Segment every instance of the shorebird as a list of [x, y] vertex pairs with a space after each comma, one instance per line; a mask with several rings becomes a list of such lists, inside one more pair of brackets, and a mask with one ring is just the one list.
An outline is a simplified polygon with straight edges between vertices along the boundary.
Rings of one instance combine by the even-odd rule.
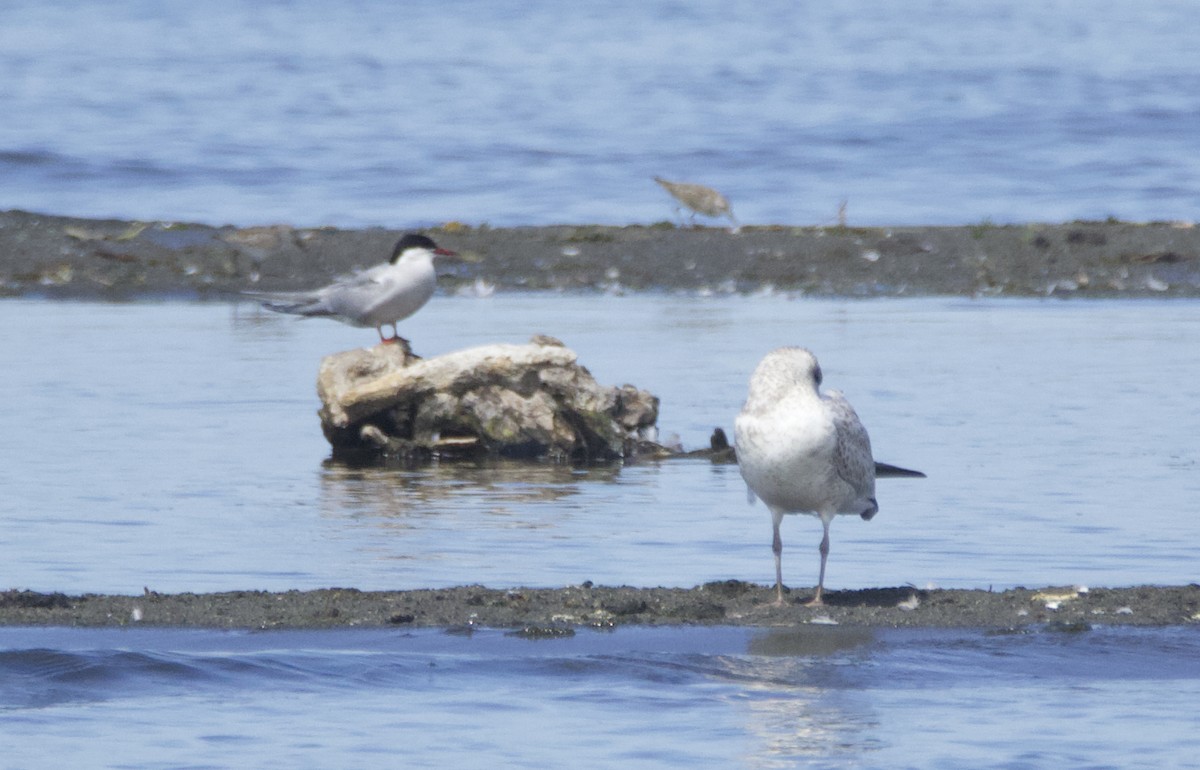
[[[376, 328], [382, 344], [400, 341], [396, 324], [419, 310], [430, 298], [436, 289], [436, 273], [433, 263], [435, 255], [453, 256], [455, 252], [438, 247], [430, 237], [408, 232], [397, 242], [389, 261], [310, 292], [250, 292], [246, 294], [260, 300], [266, 308], [274, 311], [312, 317], [329, 317], [355, 326]], [[392, 325], [393, 337], [384, 337], [383, 325]]]
[[[741, 473], [752, 496], [762, 499], [772, 512], [777, 604], [783, 604], [781, 520], [785, 514], [803, 513], [820, 517], [824, 532], [820, 547], [820, 569], [816, 592], [809, 606], [821, 606], [831, 523], [836, 515], [857, 515], [868, 521], [878, 512], [875, 490], [876, 468], [867, 431], [848, 402], [839, 391], [820, 392], [822, 373], [815, 355], [802, 347], [783, 347], [770, 352], [756, 367], [749, 385], [748, 397], [735, 423], [735, 447]], [[879, 464], [879, 475], [924, 476], [920, 472]]]
[[[689, 183], [671, 182], [655, 175], [653, 179], [664, 188], [680, 203], [692, 211], [691, 221], [695, 226], [695, 217], [697, 213], [712, 217], [727, 216], [734, 225], [735, 231], [740, 226], [733, 214], [727, 199], [716, 190], [705, 186]], [[680, 209], [676, 206], [676, 212], [680, 214]]]

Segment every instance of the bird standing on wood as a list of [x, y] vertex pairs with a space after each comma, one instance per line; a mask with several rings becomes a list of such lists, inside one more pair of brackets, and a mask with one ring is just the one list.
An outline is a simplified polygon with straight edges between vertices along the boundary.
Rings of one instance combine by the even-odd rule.
[[[310, 292], [250, 292], [246, 294], [260, 300], [270, 310], [310, 317], [328, 317], [361, 327], [376, 327], [381, 343], [393, 343], [400, 340], [396, 324], [419, 310], [430, 298], [436, 289], [436, 273], [433, 262], [435, 256], [454, 256], [455, 252], [438, 247], [430, 237], [408, 232], [397, 243], [389, 261]], [[385, 325], [392, 325], [393, 335], [386, 338], [381, 328]]]

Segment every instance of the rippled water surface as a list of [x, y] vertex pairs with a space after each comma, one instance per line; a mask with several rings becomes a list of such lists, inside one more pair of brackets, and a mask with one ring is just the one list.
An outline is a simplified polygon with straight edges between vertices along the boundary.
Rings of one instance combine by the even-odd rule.
[[[1193, 628], [992, 635], [977, 631], [870, 632], [812, 627], [777, 631], [717, 628], [582, 630], [572, 639], [529, 641], [484, 628], [466, 636], [439, 631], [236, 633], [158, 630], [0, 629], [0, 767], [326, 766], [637, 766], [1078, 767], [1195, 767], [1200, 640]], [[175, 303], [110, 304], [14, 300], [0, 302], [0, 352], [12, 365], [0, 384], [6, 438], [0, 470], [0, 569], [5, 586], [77, 592], [205, 591], [260, 588], [565, 585], [580, 582], [691, 586], [712, 579], [772, 580], [769, 515], [762, 506], [749, 507], [736, 468], [694, 460], [587, 469], [519, 465], [357, 470], [332, 464], [316, 418], [315, 373], [321, 355], [370, 342], [374, 331], [265, 314], [250, 305]], [[661, 428], [691, 447], [704, 445], [713, 426], [731, 427], [753, 365], [772, 346], [801, 342], [819, 353], [829, 386], [844, 390], [868, 425], [878, 457], [927, 471], [929, 479], [880, 481], [880, 516], [834, 523], [830, 587], [1184, 583], [1198, 579], [1200, 520], [1195, 515], [1200, 359], [1188, 353], [1200, 327], [1200, 303], [1115, 301], [813, 300], [781, 297], [508, 295], [479, 299], [437, 297], [403, 329], [423, 355], [544, 332], [564, 338], [602, 383], [632, 382], [662, 397]], [[795, 586], [815, 582], [819, 526], [809, 517], [785, 522], [785, 578]]]
[[970, 631], [867, 631], [808, 626], [796, 629], [623, 629], [534, 642], [486, 630], [466, 636], [437, 631], [233, 632], [151, 630], [0, 629], [0, 734], [6, 767], [325, 767], [330, 766], [439, 767], [531, 766], [614, 767], [1195, 767], [1200, 745], [1193, 707], [1200, 695], [1200, 638], [1193, 629], [1125, 629], [992, 636]]
[[0, 9], [0, 112], [17, 118], [0, 121], [0, 205], [63, 214], [252, 224], [403, 226], [452, 220], [511, 224], [655, 222], [673, 216], [667, 195], [649, 180], [652, 174], [703, 182], [724, 190], [745, 222], [797, 224], [833, 222], [842, 201], [853, 224], [929, 224], [1105, 218], [1195, 220], [1200, 199], [1200, 81], [1193, 55], [1200, 24], [1188, 0], [1071, 3], [1026, 0], [846, 2], [625, 0], [570, 8], [549, 0], [507, 4], [468, 0], [402, 4], [373, 0], [334, 4], [309, 0], [96, 3], [79, 0], [7, 0]]

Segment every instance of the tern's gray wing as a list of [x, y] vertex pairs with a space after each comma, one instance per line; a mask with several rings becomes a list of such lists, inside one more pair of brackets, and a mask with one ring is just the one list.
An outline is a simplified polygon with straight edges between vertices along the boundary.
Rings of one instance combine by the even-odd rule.
[[868, 433], [849, 403], [840, 392], [830, 391], [825, 396], [832, 413], [837, 442], [834, 457], [835, 469], [839, 477], [849, 484], [863, 498], [874, 498], [875, 464], [873, 460]]
[[267, 303], [282, 304], [300, 304], [312, 302], [315, 298], [315, 291], [277, 292], [249, 290], [243, 290], [238, 293], [242, 296]]
[[267, 308], [280, 312], [311, 316], [343, 315], [348, 307], [353, 308], [360, 305], [378, 290], [377, 277], [386, 264], [338, 278], [331, 284], [319, 289], [299, 292], [269, 292], [247, 291], [241, 294], [261, 301]]
[[324, 304], [339, 314], [349, 317], [361, 316], [369, 313], [381, 302], [385, 300], [390, 290], [390, 265], [384, 264], [344, 277], [319, 292]]
[[385, 273], [389, 265], [381, 264], [368, 269], [337, 277], [335, 281], [320, 291], [326, 292], [341, 291], [351, 291], [363, 288], [367, 288], [379, 283], [381, 275]]

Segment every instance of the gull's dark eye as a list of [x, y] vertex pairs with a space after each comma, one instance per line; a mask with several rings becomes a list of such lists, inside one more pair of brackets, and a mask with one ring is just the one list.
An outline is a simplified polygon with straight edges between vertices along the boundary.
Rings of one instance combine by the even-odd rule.
[[813, 374], [814, 383], [818, 386], [822, 384], [823, 378], [822, 370], [819, 365], [814, 367]]

